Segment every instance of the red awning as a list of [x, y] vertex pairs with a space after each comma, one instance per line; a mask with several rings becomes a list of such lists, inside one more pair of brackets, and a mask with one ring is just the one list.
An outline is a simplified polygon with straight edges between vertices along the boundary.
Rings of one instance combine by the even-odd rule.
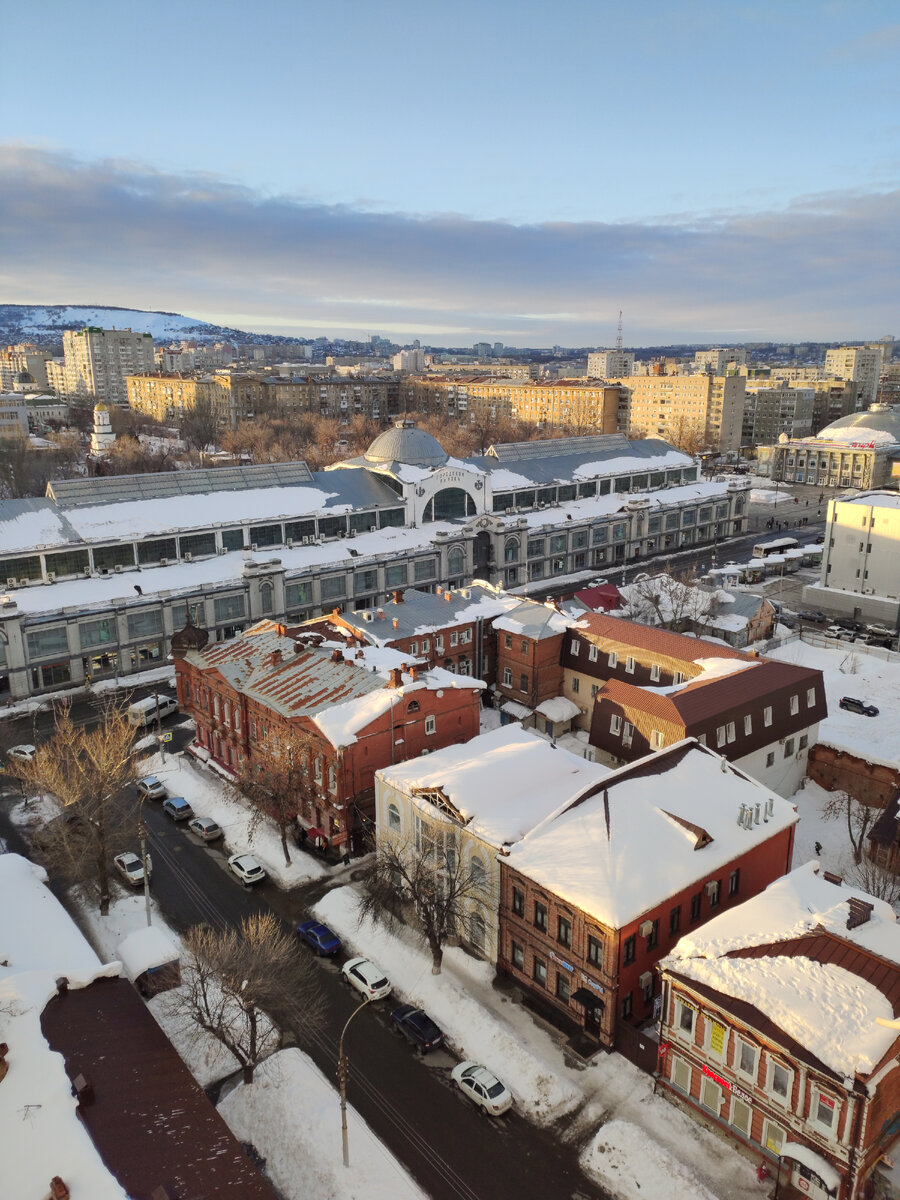
[[314, 840], [318, 838], [327, 838], [328, 836], [325, 831], [317, 827], [310, 827], [306, 829], [307, 837]]

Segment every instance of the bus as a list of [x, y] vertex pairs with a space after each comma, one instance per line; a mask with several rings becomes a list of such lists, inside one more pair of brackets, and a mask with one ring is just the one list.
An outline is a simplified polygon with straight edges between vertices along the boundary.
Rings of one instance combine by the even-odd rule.
[[796, 549], [799, 544], [797, 538], [785, 537], [759, 543], [752, 548], [752, 557], [756, 559], [764, 559], [774, 554], [782, 554], [789, 550]]

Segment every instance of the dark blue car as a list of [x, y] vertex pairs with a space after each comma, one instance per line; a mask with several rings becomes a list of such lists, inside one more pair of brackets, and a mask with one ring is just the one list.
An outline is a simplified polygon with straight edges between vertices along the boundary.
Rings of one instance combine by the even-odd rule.
[[423, 1054], [440, 1047], [444, 1041], [444, 1034], [435, 1022], [429, 1017], [425, 1011], [412, 1005], [405, 1004], [400, 1006], [391, 1013], [391, 1020], [394, 1028], [405, 1036]]
[[341, 948], [342, 943], [339, 937], [325, 925], [314, 920], [309, 920], [297, 926], [297, 934], [320, 955], [327, 956], [335, 956]]

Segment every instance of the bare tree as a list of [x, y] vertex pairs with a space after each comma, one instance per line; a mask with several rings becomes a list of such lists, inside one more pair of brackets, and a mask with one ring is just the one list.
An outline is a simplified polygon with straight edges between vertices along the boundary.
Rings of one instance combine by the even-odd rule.
[[215, 444], [220, 425], [219, 413], [216, 407], [208, 397], [198, 397], [192, 408], [186, 411], [181, 419], [179, 426], [180, 436], [189, 448], [199, 451], [206, 450], [211, 444]]
[[867, 893], [892, 905], [900, 899], [900, 876], [878, 863], [865, 853], [862, 858], [847, 872], [845, 878], [846, 882], [859, 888]]
[[634, 581], [627, 589], [628, 600], [619, 613], [627, 618], [641, 623], [654, 625], [680, 632], [704, 625], [709, 617], [714, 615], [717, 605], [714, 595], [699, 587], [696, 572], [692, 570], [676, 575], [668, 571]]
[[298, 955], [296, 941], [273, 913], [267, 912], [245, 918], [238, 929], [214, 930], [205, 925], [192, 928], [185, 937], [187, 959], [182, 965], [182, 986], [173, 996], [173, 1012], [216, 1038], [240, 1063], [245, 1084], [253, 1083], [255, 1067], [282, 1044], [276, 1019], [317, 1023], [321, 1016], [321, 994], [310, 956]]
[[311, 736], [298, 730], [287, 739], [281, 740], [274, 748], [270, 747], [265, 759], [245, 759], [236, 776], [236, 786], [252, 803], [260, 816], [266, 812], [279, 826], [286, 867], [291, 864], [287, 830], [294, 824], [302, 802], [314, 795], [310, 775], [310, 759], [318, 750]]
[[454, 829], [432, 826], [428, 834], [423, 824], [419, 843], [387, 838], [380, 843], [363, 876], [363, 891], [359, 913], [361, 921], [368, 917], [386, 919], [390, 924], [405, 911], [413, 916], [421, 937], [431, 950], [433, 974], [441, 974], [443, 949], [448, 939], [467, 929], [470, 917], [466, 901], [474, 895], [483, 895], [483, 879], [463, 864]]
[[859, 866], [862, 862], [867, 835], [880, 809], [863, 803], [844, 791], [836, 791], [831, 794], [822, 811], [823, 818], [827, 820], [845, 820], [853, 855], [854, 865]]
[[677, 449], [694, 457], [709, 447], [704, 426], [693, 421], [684, 414], [680, 414], [675, 420], [664, 435], [665, 440]]
[[44, 827], [36, 846], [52, 871], [58, 871], [95, 892], [101, 914], [108, 914], [110, 899], [110, 875], [113, 855], [126, 846], [126, 815], [121, 796], [122, 789], [135, 778], [137, 771], [133, 750], [134, 728], [128, 723], [124, 706], [109, 705], [103, 710], [99, 724], [91, 728], [74, 724], [68, 705], [57, 706], [54, 733], [30, 762], [9, 761], [6, 770], [33, 789], [54, 794], [64, 808], [61, 816]]

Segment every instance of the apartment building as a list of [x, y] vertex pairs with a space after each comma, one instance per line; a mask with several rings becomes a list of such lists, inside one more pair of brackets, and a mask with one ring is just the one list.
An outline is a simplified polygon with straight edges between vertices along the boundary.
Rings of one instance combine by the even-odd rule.
[[19, 390], [15, 384], [25, 385], [31, 390], [46, 390], [49, 385], [46, 366], [47, 360], [52, 357], [50, 352], [30, 344], [20, 344], [7, 347], [0, 351], [0, 394]]
[[804, 596], [814, 596], [829, 608], [843, 615], [881, 621], [894, 629], [900, 619], [900, 493], [885, 491], [872, 491], [828, 501], [821, 576], [817, 585], [804, 589]]
[[764, 892], [719, 915], [684, 938], [660, 964], [663, 1002], [659, 1036], [659, 1082], [672, 1100], [761, 1161], [776, 1195], [838, 1200], [889, 1194], [877, 1188], [879, 1162], [892, 1160], [900, 1133], [900, 1039], [900, 932], [891, 906], [823, 871], [814, 860], [772, 883]]
[[770, 383], [748, 379], [742, 426], [741, 444], [747, 447], [774, 443], [782, 433], [791, 438], [801, 438], [811, 436], [814, 431], [815, 400], [816, 394], [815, 389], [798, 386], [774, 386]]
[[861, 383], [863, 387], [863, 406], [867, 407], [876, 402], [885, 353], [885, 348], [879, 345], [875, 346], [843, 347], [826, 350], [825, 370], [839, 379]]
[[663, 437], [680, 445], [692, 441], [698, 446], [720, 451], [737, 450], [741, 444], [746, 379], [740, 374], [716, 375], [702, 373], [697, 375], [629, 376], [615, 380], [625, 391], [627, 399], [627, 430], [630, 436]]
[[553, 382], [476, 375], [465, 377], [411, 377], [401, 383], [401, 400], [407, 410], [434, 413], [455, 421], [468, 420], [472, 422], [508, 417], [539, 425], [571, 425], [599, 434], [613, 434], [618, 430], [619, 388], [594, 382], [571, 379]]
[[747, 361], [747, 351], [742, 348], [715, 348], [694, 352], [694, 367], [702, 371], [706, 371], [714, 375], [723, 375], [728, 368], [745, 366]]
[[425, 352], [420, 348], [402, 350], [393, 356], [391, 362], [394, 370], [409, 373], [422, 373], [425, 369]]
[[0, 394], [0, 440], [7, 441], [20, 441], [26, 439], [29, 433], [28, 408], [24, 395], [17, 393]]
[[80, 330], [63, 332], [63, 342], [65, 365], [65, 394], [70, 398], [98, 399], [108, 404], [128, 404], [126, 376], [155, 369], [154, 341], [150, 334], [132, 332], [131, 329], [120, 330], [86, 327]]
[[592, 379], [608, 379], [633, 375], [635, 366], [635, 353], [619, 349], [610, 349], [588, 353], [587, 376]]

